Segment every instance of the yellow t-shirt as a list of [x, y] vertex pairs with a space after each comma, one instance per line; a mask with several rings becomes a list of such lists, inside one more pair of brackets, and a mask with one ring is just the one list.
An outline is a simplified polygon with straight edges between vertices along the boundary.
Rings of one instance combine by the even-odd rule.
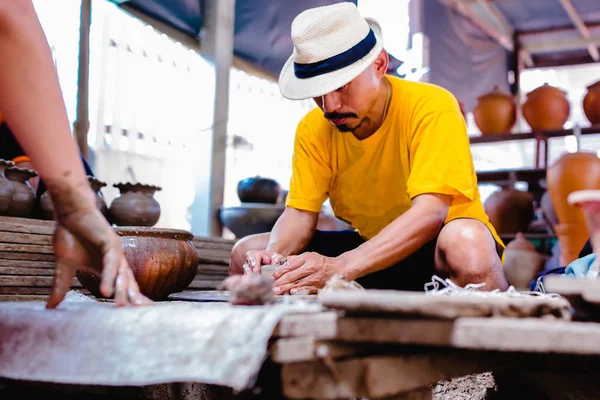
[[319, 212], [324, 201], [329, 197], [336, 217], [347, 222], [365, 239], [370, 239], [410, 208], [412, 198], [425, 193], [437, 193], [454, 196], [445, 222], [464, 217], [474, 218], [486, 224], [499, 244], [505, 247], [490, 222], [481, 202], [464, 119], [454, 96], [444, 89], [434, 85], [409, 81], [387, 76], [394, 90], [387, 115], [381, 127], [371, 136], [363, 140], [356, 139], [351, 132], [340, 132], [324, 117], [321, 109], [315, 108], [302, 119], [298, 126], [295, 139], [293, 159], [293, 171], [286, 205], [297, 209]]

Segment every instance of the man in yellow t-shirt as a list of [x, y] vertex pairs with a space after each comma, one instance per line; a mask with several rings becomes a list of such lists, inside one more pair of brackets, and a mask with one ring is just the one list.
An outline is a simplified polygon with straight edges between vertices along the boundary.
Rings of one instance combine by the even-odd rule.
[[[484, 290], [506, 289], [508, 285], [502, 267], [501, 257], [504, 247], [484, 211], [480, 198], [465, 123], [456, 100], [448, 91], [434, 85], [406, 81], [387, 75], [388, 56], [383, 48], [380, 27], [375, 21], [363, 18], [352, 3], [346, 2], [304, 11], [292, 23], [294, 52], [282, 70], [279, 82], [281, 93], [288, 99], [313, 98], [318, 106], [300, 121], [296, 133], [293, 158], [293, 172], [285, 210], [270, 233], [244, 237], [234, 247], [230, 269], [231, 274], [260, 270], [261, 265], [274, 264], [287, 257], [287, 261], [273, 273], [277, 293], [316, 292], [335, 274], [369, 288], [411, 290], [422, 290], [434, 275], [449, 277], [455, 284], [485, 283]], [[352, 226], [354, 231], [328, 232], [316, 231], [319, 210], [328, 197], [335, 215]]]

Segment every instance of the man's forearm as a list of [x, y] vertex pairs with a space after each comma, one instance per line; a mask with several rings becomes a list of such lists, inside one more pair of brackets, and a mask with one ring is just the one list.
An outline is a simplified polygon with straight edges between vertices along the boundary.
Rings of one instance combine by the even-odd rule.
[[271, 233], [270, 240], [266, 250], [275, 252], [286, 256], [288, 255], [297, 254], [307, 246], [314, 233], [318, 217], [317, 213], [302, 211], [291, 208], [286, 208], [284, 212], [275, 225]]
[[445, 220], [447, 209], [433, 210], [425, 206], [414, 206], [384, 229], [377, 235], [357, 248], [343, 254], [339, 257], [347, 266], [347, 279], [353, 280], [388, 267], [402, 260], [419, 249], [425, 244], [434, 239], [441, 229]]

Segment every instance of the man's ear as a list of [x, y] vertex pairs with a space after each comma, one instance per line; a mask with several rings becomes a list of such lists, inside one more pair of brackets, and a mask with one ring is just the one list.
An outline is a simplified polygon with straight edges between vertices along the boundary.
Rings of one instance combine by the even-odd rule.
[[382, 50], [377, 57], [373, 63], [373, 64], [377, 78], [382, 78], [387, 72], [388, 67], [389, 63], [389, 56], [386, 50]]

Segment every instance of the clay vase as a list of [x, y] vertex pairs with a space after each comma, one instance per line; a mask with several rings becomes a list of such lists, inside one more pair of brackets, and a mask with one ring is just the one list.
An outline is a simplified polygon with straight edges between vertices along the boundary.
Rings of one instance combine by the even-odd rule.
[[512, 188], [503, 188], [502, 190], [492, 193], [486, 200], [484, 204], [485, 211], [498, 234], [515, 234], [519, 232], [525, 232], [528, 228], [534, 216], [534, 199], [532, 193], [517, 190]]
[[[108, 213], [106, 204], [100, 190], [103, 187], [107, 184], [91, 176], [87, 176], [90, 185], [96, 196], [96, 206], [106, 218]], [[50, 220], [54, 220], [54, 209], [50, 195], [48, 191], [45, 191], [40, 197], [39, 201], [40, 215], [42, 219]]]
[[[115, 228], [116, 232], [121, 238], [126, 258], [133, 272], [142, 294], [155, 301], [166, 300], [169, 294], [182, 291], [187, 288], [197, 274], [199, 259], [197, 250], [192, 243], [193, 235], [189, 232], [181, 230], [152, 228], [146, 227], [133, 227], [131, 228]], [[100, 293], [100, 274], [87, 270], [79, 269], [76, 274], [77, 278], [81, 284], [95, 296], [99, 298], [105, 297]]]
[[583, 213], [577, 206], [570, 204], [566, 199], [571, 192], [582, 190], [595, 190], [600, 189], [600, 158], [593, 152], [577, 152], [564, 154], [548, 167], [546, 177], [548, 190], [558, 221], [554, 229], [561, 246], [561, 265], [565, 266], [576, 259], [580, 251], [588, 238], [588, 234]]
[[592, 125], [595, 126], [600, 125], [600, 81], [599, 81], [587, 87], [587, 92], [583, 100], [583, 109], [586, 116]]
[[239, 199], [243, 203], [264, 203], [275, 204], [280, 196], [281, 194], [281, 188], [278, 182], [272, 179], [257, 176], [255, 177], [247, 178], [239, 181], [237, 189]]
[[505, 93], [501, 92], [499, 87], [495, 85], [494, 90], [478, 98], [478, 103], [473, 110], [473, 114], [475, 122], [483, 136], [487, 135], [506, 134], [510, 132], [516, 121], [516, 105], [513, 97]]
[[120, 190], [121, 194], [113, 200], [108, 211], [111, 222], [118, 226], [152, 226], [156, 224], [160, 217], [161, 210], [160, 205], [153, 196], [155, 192], [161, 190], [160, 187], [151, 185], [126, 183], [121, 183], [112, 185]]
[[526, 239], [522, 233], [517, 233], [515, 239], [508, 243], [504, 255], [504, 271], [509, 284], [513, 285], [516, 289], [528, 289], [531, 281], [535, 279], [543, 264], [543, 257], [537, 252], [533, 243]]
[[0, 159], [0, 215], [5, 215], [6, 211], [8, 210], [11, 203], [14, 191], [13, 186], [10, 180], [5, 176], [5, 172], [6, 168], [10, 167], [14, 167], [15, 164], [11, 161]]
[[522, 107], [522, 112], [525, 119], [533, 131], [560, 130], [568, 119], [570, 112], [570, 105], [566, 97], [566, 92], [550, 85], [546, 83], [528, 94], [525, 102]]
[[6, 215], [16, 217], [27, 217], [31, 216], [34, 210], [36, 202], [36, 195], [34, 190], [28, 182], [29, 179], [37, 176], [36, 172], [30, 169], [14, 167], [8, 167], [5, 172], [6, 177], [11, 181], [14, 190], [10, 205], [6, 212]]

